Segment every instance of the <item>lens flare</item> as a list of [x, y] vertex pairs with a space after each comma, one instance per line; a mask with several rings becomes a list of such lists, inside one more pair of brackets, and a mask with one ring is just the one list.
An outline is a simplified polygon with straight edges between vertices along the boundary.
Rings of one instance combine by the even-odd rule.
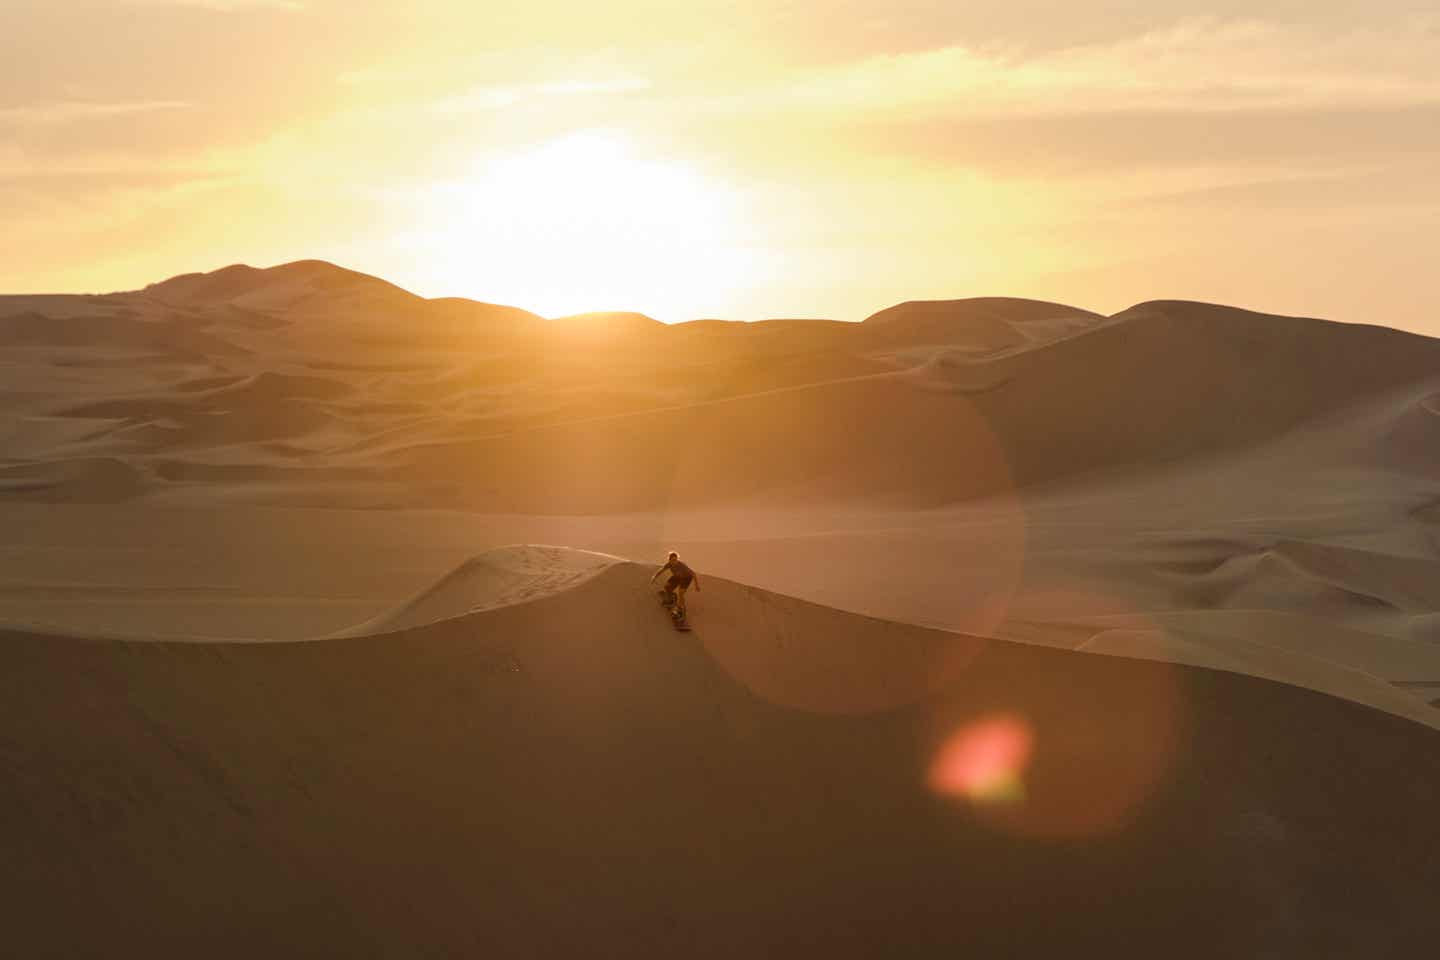
[[1024, 773], [1029, 763], [1034, 744], [1034, 736], [1030, 725], [1020, 717], [1008, 714], [985, 717], [964, 726], [950, 737], [939, 750], [929, 771], [929, 785], [937, 792], [966, 799], [977, 804], [1008, 804], [1024, 799]]
[[[938, 795], [961, 800], [988, 827], [1018, 836], [1069, 839], [1105, 836], [1125, 830], [1164, 786], [1187, 737], [1186, 669], [1160, 658], [1184, 638], [1169, 638], [1161, 626], [1142, 614], [1123, 617], [1124, 629], [1116, 627], [1118, 600], [1079, 586], [1067, 589], [1062, 583], [1036, 601], [1027, 595], [1019, 626], [1006, 638], [1093, 652], [1093, 656], [1068, 655], [1063, 682], [1057, 682], [1055, 657], [1013, 652], [1014, 668], [1027, 659], [1034, 663], [1033, 683], [1011, 669], [998, 676], [972, 675], [985, 688], [950, 703], [940, 703], [924, 739], [928, 786]], [[1067, 622], [1066, 610], [1078, 613]]]

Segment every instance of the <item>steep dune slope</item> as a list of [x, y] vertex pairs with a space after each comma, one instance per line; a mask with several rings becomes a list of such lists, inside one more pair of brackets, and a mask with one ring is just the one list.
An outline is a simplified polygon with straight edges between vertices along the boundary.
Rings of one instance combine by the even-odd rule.
[[566, 955], [729, 956], [785, 953], [1028, 956], [1417, 955], [1435, 942], [1439, 782], [1436, 731], [1329, 697], [1228, 674], [989, 642], [859, 618], [713, 579], [696, 599], [696, 633], [676, 635], [645, 591], [646, 569], [619, 563], [560, 593], [385, 635], [285, 644], [124, 643], [6, 633], [0, 677], [0, 750], [9, 786], [0, 796], [8, 948], [21, 955], [278, 956]]
[[1137, 306], [1075, 336], [981, 362], [953, 361], [931, 378], [941, 387], [947, 373], [959, 392], [971, 394], [974, 411], [999, 436], [1017, 484], [1049, 482], [1091, 470], [1121, 466], [1143, 469], [1199, 453], [1231, 451], [1274, 439], [1308, 421], [1331, 416], [1412, 384], [1434, 380], [1440, 367], [1440, 341], [1386, 329], [1265, 315], [1204, 304], [1165, 302]]

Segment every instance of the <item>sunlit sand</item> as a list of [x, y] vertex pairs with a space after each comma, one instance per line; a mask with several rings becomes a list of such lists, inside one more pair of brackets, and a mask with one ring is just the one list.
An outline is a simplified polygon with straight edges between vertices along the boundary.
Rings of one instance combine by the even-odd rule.
[[[858, 325], [812, 320], [663, 325], [640, 313], [580, 313], [549, 319], [516, 307], [421, 298], [378, 278], [307, 260], [265, 270], [236, 266], [108, 297], [0, 297], [7, 405], [0, 425], [5, 774], [11, 939], [33, 954], [92, 955], [115, 942], [156, 955], [446, 954], [708, 956], [911, 953], [1303, 956], [1376, 929], [1396, 948], [1431, 942], [1440, 685], [1440, 591], [1434, 541], [1439, 341], [1395, 331], [1174, 301], [1146, 303], [1111, 316], [1039, 301], [991, 299], [899, 304]], [[702, 573], [686, 634], [672, 630], [647, 581], [670, 548]]]

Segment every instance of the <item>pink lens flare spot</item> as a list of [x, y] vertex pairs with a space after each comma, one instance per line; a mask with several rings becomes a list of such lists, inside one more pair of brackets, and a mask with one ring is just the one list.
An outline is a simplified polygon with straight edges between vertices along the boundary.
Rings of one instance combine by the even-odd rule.
[[967, 799], [979, 803], [1005, 803], [1023, 799], [1023, 775], [1031, 756], [1034, 738], [1030, 724], [1014, 715], [992, 715], [967, 724], [949, 737], [938, 751], [929, 771], [929, 785], [935, 792]]

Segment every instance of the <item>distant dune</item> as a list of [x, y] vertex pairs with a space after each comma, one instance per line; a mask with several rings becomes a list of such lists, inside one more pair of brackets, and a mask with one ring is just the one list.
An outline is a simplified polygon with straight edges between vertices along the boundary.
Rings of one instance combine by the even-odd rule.
[[477, 558], [432, 591], [423, 617], [402, 611], [393, 633], [284, 644], [112, 642], [10, 631], [3, 638], [0, 829], [7, 855], [7, 945], [19, 955], [233, 956], [408, 955], [565, 956], [604, 952], [634, 956], [955, 954], [1232, 956], [1421, 955], [1440, 930], [1433, 913], [1440, 786], [1434, 730], [1328, 697], [1232, 674], [1028, 647], [866, 619], [713, 577], [695, 599], [696, 633], [676, 634], [647, 592], [648, 567], [551, 548], [515, 548]]
[[[195, 465], [244, 463], [258, 480], [254, 500], [283, 503], [285, 488], [321, 474], [341, 481], [338, 505], [587, 513], [644, 509], [655, 477], [668, 477], [696, 505], [774, 499], [901, 503], [929, 508], [1118, 467], [1144, 466], [1246, 447], [1430, 379], [1440, 362], [1437, 342], [1389, 330], [1268, 316], [1201, 304], [1157, 301], [1108, 318], [1054, 304], [1000, 299], [901, 304], [856, 325], [799, 321], [666, 327], [640, 314], [593, 314], [548, 321], [508, 308], [421, 299], [377, 279], [311, 260], [263, 271], [239, 265], [102, 298], [0, 298], [0, 334], [24, 369], [11, 397], [11, 423], [31, 435], [51, 423], [56, 437], [47, 455], [32, 441], [27, 464], [116, 457], [150, 480], [97, 498], [194, 496]], [[30, 484], [11, 492], [71, 500], [93, 495]], [[80, 440], [65, 421], [79, 417], [95, 423]], [[58, 487], [74, 471], [51, 470]]]

